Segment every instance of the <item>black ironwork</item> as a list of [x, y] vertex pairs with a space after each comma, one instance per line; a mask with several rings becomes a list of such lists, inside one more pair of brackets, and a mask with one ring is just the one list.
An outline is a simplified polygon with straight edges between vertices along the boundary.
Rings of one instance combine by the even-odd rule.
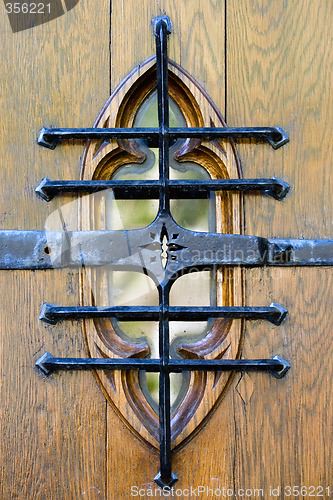
[[[92, 180], [70, 181], [54, 181], [44, 178], [35, 190], [38, 195], [46, 201], [51, 201], [55, 196], [65, 193], [93, 193], [108, 189], [112, 189], [115, 198], [128, 199], [158, 199], [162, 182], [158, 180], [127, 180], [123, 181], [113, 180]], [[282, 180], [275, 178], [269, 179], [229, 179], [187, 180], [169, 180], [170, 198], [176, 199], [201, 198], [207, 198], [207, 193], [214, 191], [260, 191], [278, 200], [282, 200], [286, 195], [291, 187]]]
[[[55, 358], [50, 353], [46, 353], [36, 362], [36, 366], [46, 375], [57, 370], [90, 370], [94, 369], [113, 370], [144, 370], [148, 372], [160, 372], [159, 405], [160, 439], [160, 470], [154, 479], [158, 485], [163, 488], [172, 486], [178, 479], [171, 469], [171, 443], [170, 406], [170, 373], [178, 373], [191, 370], [210, 371], [266, 371], [278, 378], [282, 378], [290, 368], [290, 364], [278, 355], [270, 359], [238, 360], [205, 360], [169, 359], [169, 342], [168, 321], [165, 317], [167, 308], [168, 292], [163, 287], [160, 292], [164, 306], [160, 314], [160, 359], [137, 359], [133, 358], [123, 359], [85, 358]], [[163, 292], [166, 296], [163, 302]]]
[[[90, 306], [72, 307], [62, 307], [44, 303], [40, 315], [39, 319], [50, 324], [57, 324], [58, 321], [72, 319], [73, 320], [92, 318], [104, 318], [108, 317], [123, 321], [158, 321], [159, 317], [159, 307], [145, 307], [133, 306], [97, 307]], [[273, 303], [266, 307], [169, 307], [169, 321], [205, 321], [214, 318], [222, 317], [226, 318], [254, 320], [255, 319], [264, 319], [276, 325], [280, 325], [287, 315], [288, 311], [278, 304]]]
[[[55, 149], [58, 144], [63, 140], [76, 139], [76, 140], [99, 139], [107, 140], [110, 139], [144, 139], [151, 145], [158, 144], [160, 130], [156, 128], [49, 128], [43, 127], [39, 133], [37, 141], [39, 145], [51, 149]], [[170, 140], [182, 138], [215, 139], [242, 138], [254, 138], [267, 140], [275, 150], [287, 143], [289, 139], [284, 130], [279, 127], [212, 127], [194, 128], [188, 127], [186, 128], [169, 128], [168, 133]]]
[[[159, 149], [159, 180], [141, 181], [90, 180], [86, 181], [51, 181], [45, 177], [36, 189], [37, 194], [47, 201], [62, 193], [91, 193], [112, 188], [115, 197], [139, 199], [159, 199], [158, 215], [147, 228], [128, 231], [32, 231], [0, 230], [0, 269], [46, 269], [79, 266], [108, 266], [112, 269], [135, 270], [151, 276], [158, 288], [160, 303], [159, 307], [62, 307], [44, 303], [39, 319], [52, 324], [64, 319], [97, 318], [107, 317], [129, 321], [159, 321], [159, 359], [104, 359], [56, 358], [46, 352], [35, 364], [47, 375], [56, 370], [87, 369], [120, 370], [145, 370], [159, 373], [160, 470], [154, 481], [162, 487], [171, 486], [177, 479], [171, 468], [170, 387], [170, 373], [192, 370], [219, 371], [252, 370], [269, 372], [279, 378], [283, 377], [290, 367], [289, 363], [279, 356], [268, 359], [241, 360], [170, 359], [169, 321], [201, 321], [219, 317], [251, 319], [265, 319], [280, 326], [288, 311], [274, 302], [268, 307], [169, 307], [169, 295], [172, 284], [181, 274], [222, 265], [263, 266], [333, 266], [333, 240], [273, 239], [243, 235], [205, 233], [186, 230], [174, 221], [170, 212], [170, 198], [205, 198], [210, 192], [227, 190], [238, 191], [258, 190], [279, 200], [290, 190], [288, 184], [276, 178], [264, 179], [169, 180], [169, 146], [178, 138], [216, 139], [239, 138], [254, 138], [267, 140], [276, 149], [290, 140], [281, 127], [235, 127], [169, 128], [167, 37], [171, 30], [171, 23], [167, 17], [160, 17], [153, 20], [156, 43], [158, 112], [159, 128], [43, 128], [39, 133], [38, 144], [53, 149], [64, 139], [140, 139]], [[167, 239], [167, 257], [165, 265], [161, 257], [162, 242]]]
[[[216, 265], [269, 266], [333, 266], [333, 240], [273, 239], [244, 235], [206, 233], [187, 230], [179, 226], [166, 211], [159, 212], [154, 222], [145, 228], [134, 230], [81, 231], [27, 231], [5, 230], [0, 231], [0, 269], [45, 269], [88, 266], [108, 266], [113, 269], [137, 271], [148, 275], [157, 283], [167, 282], [179, 275], [192, 271], [206, 269]], [[164, 235], [167, 240], [167, 260], [165, 268], [160, 257]]]
[[[53, 149], [61, 139], [80, 139], [141, 138], [159, 145], [159, 181], [51, 181], [45, 178], [35, 191], [47, 201], [61, 192], [92, 192], [112, 188], [116, 195], [125, 198], [159, 198], [159, 210], [155, 221], [147, 228], [129, 231], [107, 231], [52, 233], [21, 232], [11, 237], [17, 244], [20, 237], [24, 248], [15, 264], [21, 268], [31, 263], [31, 249], [39, 268], [85, 265], [106, 265], [119, 269], [135, 269], [150, 275], [156, 283], [159, 294], [159, 307], [112, 307], [108, 308], [88, 307], [66, 308], [44, 304], [40, 319], [53, 324], [61, 319], [109, 317], [130, 320], [159, 320], [159, 359], [83, 359], [53, 358], [48, 352], [35, 363], [46, 374], [58, 369], [134, 369], [159, 372], [160, 471], [154, 480], [162, 487], [171, 486], [177, 479], [171, 469], [170, 382], [170, 373], [188, 370], [257, 370], [268, 371], [280, 379], [289, 368], [289, 364], [277, 355], [271, 359], [249, 360], [198, 360], [170, 359], [169, 322], [174, 320], [195, 321], [222, 316], [232, 318], [265, 319], [279, 325], [288, 311], [276, 304], [266, 307], [223, 307], [199, 308], [169, 307], [169, 295], [172, 284], [181, 273], [222, 264], [237, 265], [294, 265], [300, 255], [310, 256], [306, 243], [297, 241], [270, 240], [250, 236], [200, 233], [183, 229], [175, 223], [170, 212], [170, 198], [205, 197], [209, 191], [236, 190], [242, 191], [253, 190], [263, 191], [278, 199], [283, 198], [290, 186], [277, 179], [185, 181], [172, 181], [169, 177], [169, 151], [170, 141], [177, 138], [206, 138], [255, 137], [267, 139], [275, 149], [289, 140], [281, 128], [169, 128], [168, 77], [167, 37], [170, 32], [170, 20], [164, 16], [154, 20], [156, 42], [158, 111], [159, 127], [155, 129], [42, 129], [37, 143]], [[0, 265], [13, 265], [14, 246], [8, 245], [8, 237], [5, 253]], [[311, 245], [311, 264], [315, 262], [319, 251], [320, 257], [331, 262], [320, 245], [314, 253]], [[156, 252], [161, 252], [165, 236], [167, 240], [167, 261], [165, 266]], [[332, 242], [328, 242], [328, 248], [332, 249]], [[299, 259], [300, 266], [305, 264]]]
[[[161, 132], [164, 137], [165, 144], [174, 139], [183, 138], [215, 139], [220, 138], [254, 138], [266, 140], [276, 149], [287, 143], [289, 139], [285, 131], [279, 127], [214, 127], [192, 128], [170, 128], [168, 118], [167, 69], [167, 43], [166, 38], [171, 32], [171, 22], [166, 16], [153, 19], [153, 24], [156, 40], [157, 76], [159, 119], [159, 128], [49, 128], [43, 127], [39, 133], [37, 143], [42, 146], [53, 149], [64, 139], [105, 139], [144, 139], [152, 144], [161, 146]], [[164, 33], [162, 36], [160, 30], [161, 24], [163, 24]]]
[[100, 369], [107, 370], [111, 369], [126, 370], [144, 370], [148, 372], [160, 372], [164, 370], [170, 373], [178, 373], [191, 370], [202, 371], [268, 371], [277, 378], [282, 378], [290, 367], [289, 363], [279, 356], [275, 356], [269, 359], [261, 359], [245, 360], [241, 359], [233, 360], [221, 360], [175, 359], [169, 360], [167, 366], [163, 366], [163, 360], [159, 359], [145, 359], [129, 358], [125, 359], [103, 358], [58, 358], [54, 357], [49, 353], [45, 353], [35, 364], [47, 375], [56, 370], [83, 370]]

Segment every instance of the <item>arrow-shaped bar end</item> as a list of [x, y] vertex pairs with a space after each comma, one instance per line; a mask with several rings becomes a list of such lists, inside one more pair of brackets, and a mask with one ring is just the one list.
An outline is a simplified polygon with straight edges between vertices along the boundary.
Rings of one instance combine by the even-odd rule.
[[50, 353], [46, 352], [43, 356], [36, 361], [35, 366], [37, 366], [44, 374], [48, 376], [52, 371], [52, 369], [47, 368], [45, 364], [48, 361], [52, 359], [53, 359], [53, 357]]
[[266, 319], [270, 320], [269, 321], [275, 325], [279, 326], [283, 322], [286, 317], [289, 311], [279, 304], [275, 303], [271, 303], [269, 307], [272, 308], [272, 315]]
[[38, 319], [46, 323], [53, 325], [57, 324], [57, 320], [55, 319], [51, 319], [51, 318], [48, 313], [49, 313], [50, 308], [52, 307], [51, 305], [47, 303], [43, 303], [43, 305]]
[[281, 369], [277, 370], [269, 370], [272, 375], [279, 379], [283, 378], [290, 368], [290, 364], [280, 356], [277, 355], [271, 358], [272, 360], [277, 361], [281, 364]]
[[269, 196], [273, 197], [276, 200], [280, 201], [286, 196], [290, 189], [290, 185], [280, 179], [274, 177], [273, 179], [277, 182], [276, 183], [272, 189], [265, 190], [264, 193]]
[[153, 18], [151, 22], [152, 27], [154, 36], [156, 36], [156, 29], [157, 25], [159, 22], [163, 22], [166, 25], [168, 34], [171, 34], [172, 30], [172, 23], [168, 16], [160, 16], [159, 17]]
[[288, 142], [289, 142], [289, 138], [284, 130], [280, 127], [275, 127], [276, 131], [277, 131], [276, 138], [267, 138], [268, 141], [274, 149], [278, 149], [279, 148]]
[[38, 135], [37, 142], [38, 145], [41, 146], [54, 150], [59, 143], [60, 141], [59, 137], [54, 136], [50, 134], [51, 129], [50, 129], [43, 127], [40, 131]]
[[163, 480], [161, 474], [161, 472], [160, 472], [155, 476], [154, 480], [158, 486], [159, 486], [163, 489], [166, 488], [170, 488], [175, 484], [178, 479], [178, 477], [173, 473], [171, 473], [171, 477], [170, 480], [166, 481]]
[[44, 189], [46, 184], [51, 181], [48, 178], [44, 178], [40, 183], [35, 189], [36, 194], [46, 201], [48, 202], [52, 200], [53, 198], [53, 196], [48, 195], [45, 189]]

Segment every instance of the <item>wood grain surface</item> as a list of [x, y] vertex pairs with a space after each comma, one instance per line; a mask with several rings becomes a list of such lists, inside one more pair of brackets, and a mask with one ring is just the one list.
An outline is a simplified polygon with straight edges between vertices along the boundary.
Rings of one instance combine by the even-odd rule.
[[[266, 144], [260, 145], [250, 142], [239, 144], [238, 151], [241, 157], [244, 177], [278, 176], [290, 183], [292, 191], [282, 203], [276, 203], [259, 196], [245, 197], [246, 233], [272, 237], [332, 238], [332, 144], [330, 133], [333, 115], [332, 106], [332, 36], [329, 26], [332, 22], [333, 6], [331, 1], [293, 2], [258, 1], [244, 2], [240, 0], [227, 5], [227, 118], [229, 126], [278, 124], [287, 130], [291, 142], [275, 152]], [[235, 427], [234, 458], [234, 484], [238, 487], [262, 487], [267, 491], [270, 485], [291, 486], [326, 486], [332, 484], [332, 452], [333, 408], [330, 402], [332, 368], [332, 268], [256, 269], [246, 272], [246, 301], [249, 306], [276, 300], [289, 310], [289, 316], [281, 328], [248, 322], [242, 356], [246, 358], [279, 354], [289, 360], [291, 368], [285, 379], [279, 381], [251, 373], [254, 394], [246, 405], [234, 390], [229, 393], [232, 398]]]
[[[46, 380], [34, 367], [34, 362], [46, 351], [63, 356], [85, 356], [85, 347], [80, 324], [64, 322], [54, 328], [39, 322], [38, 317], [43, 301], [59, 304], [77, 305], [79, 301], [78, 276], [74, 271], [44, 271], [0, 272], [1, 308], [1, 452], [1, 499], [53, 499], [96, 498], [98, 489], [106, 499], [105, 399], [90, 373], [60, 373]], [[92, 125], [96, 114], [109, 95], [108, 67], [110, 63], [109, 48], [109, 26], [110, 8], [109, 1], [99, 0], [99, 9], [95, 10], [95, 2], [85, 0], [65, 15], [47, 24], [18, 33], [12, 32], [2, 3], [1, 7], [1, 103], [2, 107], [0, 188], [0, 211], [1, 229], [57, 229], [61, 227], [60, 209], [69, 230], [77, 225], [77, 213], [71, 199], [59, 199], [48, 204], [37, 198], [33, 190], [43, 177], [57, 179], [78, 178], [83, 145], [66, 145], [52, 152], [36, 145], [36, 136], [42, 126], [69, 126]]]
[[[3, 7], [0, 12], [2, 51], [0, 83], [2, 108], [0, 188], [0, 229], [42, 229], [77, 228], [77, 206], [71, 197], [57, 199], [48, 204], [34, 197], [34, 188], [44, 176], [54, 179], [78, 179], [83, 146], [73, 142], [51, 151], [37, 147], [35, 138], [41, 126], [91, 126], [109, 95], [133, 68], [155, 53], [150, 19], [165, 12], [173, 22], [174, 32], [170, 39], [170, 58], [183, 66], [205, 89], [231, 126], [279, 125], [286, 129], [291, 143], [274, 152], [268, 144], [251, 141], [237, 141], [244, 178], [277, 176], [289, 182], [293, 188], [283, 203], [254, 194], [245, 196], [245, 233], [268, 237], [332, 238], [332, 101], [332, 39], [333, 3], [329, 0], [279, 0], [140, 0], [99, 1], [81, 0], [73, 10], [47, 24], [13, 35]], [[37, 320], [43, 301], [61, 305], [79, 304], [79, 280], [76, 272], [66, 270], [0, 272], [1, 307], [1, 411], [1, 499], [96, 499], [115, 500], [131, 498], [131, 485], [149, 489], [159, 467], [158, 455], [130, 432], [109, 405], [90, 372], [58, 373], [46, 379], [34, 367], [34, 361], [46, 350], [57, 356], [87, 356], [80, 322], [64, 322], [48, 327]], [[328, 268], [258, 269], [246, 271], [245, 305], [254, 306], [277, 302], [289, 309], [288, 319], [279, 328], [264, 322], [247, 322], [242, 358], [260, 358], [280, 354], [293, 366], [285, 378], [280, 381], [264, 374], [235, 375], [218, 408], [197, 436], [175, 454], [172, 467], [180, 478], [176, 488], [204, 486], [211, 488], [262, 488], [267, 499], [270, 486], [331, 486], [333, 413], [331, 401], [332, 360], [332, 270]], [[198, 498], [213, 498], [203, 493]]]

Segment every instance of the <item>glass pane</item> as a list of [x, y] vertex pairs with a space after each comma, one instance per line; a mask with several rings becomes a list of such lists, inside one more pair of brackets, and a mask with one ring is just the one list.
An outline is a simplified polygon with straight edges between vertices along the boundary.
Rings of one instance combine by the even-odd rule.
[[[202, 231], [214, 231], [215, 211], [214, 194], [206, 199], [174, 199], [170, 201], [171, 213], [174, 219], [180, 226], [191, 230]], [[170, 178], [177, 180], [202, 180], [210, 178], [208, 172], [201, 166], [191, 162], [178, 163], [173, 158], [173, 151], [180, 146], [177, 144], [170, 149]]]

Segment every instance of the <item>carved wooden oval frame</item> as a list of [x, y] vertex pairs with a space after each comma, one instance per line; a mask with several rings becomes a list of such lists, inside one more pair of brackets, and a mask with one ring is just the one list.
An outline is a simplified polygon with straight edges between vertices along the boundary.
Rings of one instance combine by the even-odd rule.
[[[95, 371], [96, 378], [108, 400], [128, 427], [145, 441], [155, 447], [159, 447], [158, 435], [159, 431], [158, 416], [149, 404], [140, 386], [138, 371]], [[172, 415], [171, 426], [173, 448], [177, 447], [196, 432], [212, 412], [227, 387], [232, 375], [224, 372], [194, 372], [190, 372], [190, 381], [185, 396]], [[95, 127], [132, 127], [137, 110], [144, 100], [156, 88], [156, 76], [155, 57], [152, 57], [135, 69], [112, 94], [95, 123]], [[226, 126], [220, 114], [205, 92], [193, 78], [174, 62], [169, 61], [169, 92], [181, 110], [189, 127]], [[144, 163], [145, 155], [132, 140], [113, 140], [109, 142], [90, 141], [86, 148], [82, 164], [81, 179], [109, 179], [119, 167], [129, 163]], [[176, 162], [190, 161], [201, 165], [207, 170], [212, 178], [241, 178], [240, 166], [233, 143], [229, 141], [202, 141], [194, 139], [185, 141], [182, 147], [175, 155]], [[205, 338], [193, 343], [181, 344], [178, 350], [181, 357], [213, 359], [229, 358], [234, 359], [239, 357], [243, 327], [242, 320], [217, 319]], [[83, 322], [84, 333], [89, 356], [114, 358], [145, 357], [149, 355], [149, 347], [147, 343], [119, 336], [108, 319]], [[242, 229], [242, 197], [240, 193], [216, 193], [216, 210], [217, 232], [240, 234]], [[239, 267], [224, 268], [217, 271], [217, 306], [243, 305], [242, 271]], [[81, 305], [108, 305], [108, 274], [106, 270], [83, 269], [81, 276]], [[96, 195], [81, 197], [81, 230], [106, 230], [104, 215], [105, 211], [105, 193], [101, 192]]]

